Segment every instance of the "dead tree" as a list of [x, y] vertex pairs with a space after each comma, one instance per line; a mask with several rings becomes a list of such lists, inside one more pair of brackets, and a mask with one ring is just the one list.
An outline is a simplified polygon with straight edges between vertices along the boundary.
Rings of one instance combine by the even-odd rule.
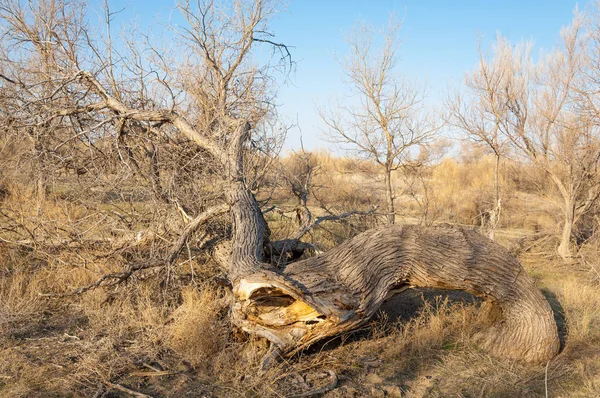
[[[490, 329], [481, 333], [479, 340], [490, 352], [514, 358], [533, 361], [550, 360], [559, 348], [556, 326], [549, 306], [517, 261], [500, 246], [473, 232], [457, 228], [390, 227], [366, 232], [324, 254], [293, 263], [281, 270], [264, 260], [263, 253], [270, 244], [269, 229], [253, 191], [245, 160], [253, 151], [252, 138], [257, 128], [270, 113], [269, 68], [252, 65], [252, 49], [258, 44], [266, 44], [287, 55], [287, 47], [275, 42], [266, 25], [276, 6], [265, 0], [234, 2], [228, 9], [225, 3], [199, 2], [195, 7], [186, 1], [179, 7], [190, 26], [181, 33], [184, 45], [199, 64], [190, 69], [187, 64], [176, 73], [155, 83], [186, 94], [182, 100], [174, 95], [168, 106], [161, 106], [158, 99], [149, 107], [139, 106], [125, 95], [119, 94], [119, 82], [103, 74], [107, 70], [102, 63], [94, 73], [86, 70], [75, 53], [79, 47], [70, 46], [58, 29], [53, 36], [57, 48], [66, 50], [58, 55], [65, 66], [60, 70], [66, 85], [80, 93], [77, 105], [54, 108], [54, 118], [93, 114], [116, 127], [123, 123], [142, 123], [157, 134], [184, 136], [210, 158], [222, 188], [222, 202], [197, 214], [184, 231], [177, 245], [193, 230], [212, 217], [229, 209], [231, 224], [230, 244], [221, 246], [216, 254], [226, 273], [234, 291], [233, 322], [248, 331], [264, 337], [272, 342], [271, 359], [275, 354], [288, 355], [325, 337], [355, 328], [368, 321], [388, 295], [412, 285], [465, 290], [483, 298], [489, 311]], [[27, 45], [28, 36], [25, 28], [18, 44]], [[18, 79], [7, 76], [6, 85]], [[161, 76], [157, 71], [141, 76]], [[12, 13], [3, 15], [9, 24]], [[172, 250], [169, 259], [177, 255], [178, 250]]]
[[508, 104], [510, 100], [506, 94], [511, 92], [512, 87], [515, 83], [515, 78], [511, 73], [511, 69], [528, 51], [528, 46], [523, 44], [515, 49], [506, 39], [499, 35], [495, 46], [493, 59], [488, 59], [480, 46], [478, 50], [479, 62], [474, 71], [466, 75], [465, 82], [467, 90], [466, 94], [457, 93], [446, 104], [449, 114], [450, 123], [466, 133], [469, 139], [484, 145], [494, 155], [493, 186], [493, 204], [487, 212], [489, 216], [489, 221], [487, 230], [489, 238], [494, 240], [495, 230], [499, 223], [502, 208], [500, 190], [500, 163], [505, 154], [508, 143], [507, 130], [508, 125], [504, 121], [509, 118]]
[[466, 291], [483, 299], [489, 328], [476, 336], [479, 344], [494, 354], [515, 359], [538, 362], [547, 361], [559, 352], [559, 342], [557, 329], [550, 306], [516, 259], [501, 246], [473, 231], [457, 227], [392, 226], [368, 231], [321, 255], [291, 264], [281, 273], [257, 269], [254, 274], [245, 275], [234, 286], [236, 301], [233, 308], [234, 321], [248, 331], [270, 339], [278, 355], [289, 355], [323, 338], [356, 328], [368, 321], [387, 297], [410, 287], [425, 287]]

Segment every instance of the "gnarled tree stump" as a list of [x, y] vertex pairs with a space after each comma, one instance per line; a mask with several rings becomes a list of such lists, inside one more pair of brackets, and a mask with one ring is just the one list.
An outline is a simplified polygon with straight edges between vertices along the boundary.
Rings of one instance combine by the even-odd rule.
[[408, 287], [426, 287], [466, 291], [484, 300], [483, 309], [488, 311], [489, 329], [477, 337], [477, 342], [493, 354], [514, 359], [536, 362], [548, 361], [559, 352], [559, 339], [552, 311], [548, 303], [519, 263], [506, 249], [476, 232], [458, 227], [391, 226], [367, 231], [323, 254], [291, 264], [282, 272], [264, 269], [242, 276], [234, 285], [235, 302], [233, 309], [233, 321], [249, 333], [254, 333], [270, 340], [280, 355], [290, 355], [323, 338], [354, 329], [368, 321], [376, 312], [384, 300], [395, 292]]

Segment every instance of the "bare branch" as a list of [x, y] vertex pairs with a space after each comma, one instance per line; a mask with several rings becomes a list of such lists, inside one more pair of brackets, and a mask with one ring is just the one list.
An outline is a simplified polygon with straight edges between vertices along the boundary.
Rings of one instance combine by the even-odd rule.
[[179, 254], [189, 238], [197, 229], [201, 225], [212, 218], [228, 211], [229, 207], [224, 204], [215, 206], [205, 211], [193, 219], [186, 227], [170, 250], [167, 256], [167, 263], [171, 264], [175, 262]]

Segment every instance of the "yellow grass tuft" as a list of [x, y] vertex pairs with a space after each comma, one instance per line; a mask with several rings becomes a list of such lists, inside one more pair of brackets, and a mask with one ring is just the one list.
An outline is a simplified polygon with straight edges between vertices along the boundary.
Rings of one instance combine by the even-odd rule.
[[222, 313], [226, 304], [216, 291], [207, 287], [203, 287], [199, 290], [193, 286], [182, 289], [182, 304], [173, 312], [170, 324], [168, 325], [167, 332], [168, 345], [183, 358], [194, 366], [200, 365], [207, 366], [224, 347], [227, 340], [228, 328], [223, 319]]

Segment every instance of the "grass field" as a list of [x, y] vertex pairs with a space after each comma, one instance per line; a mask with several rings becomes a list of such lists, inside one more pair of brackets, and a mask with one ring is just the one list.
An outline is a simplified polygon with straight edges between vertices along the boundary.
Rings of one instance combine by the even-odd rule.
[[[395, 297], [385, 304], [376, 319], [362, 329], [322, 343], [262, 374], [257, 367], [266, 347], [263, 341], [252, 339], [231, 327], [228, 321], [229, 291], [215, 284], [213, 278], [219, 272], [209, 263], [198, 259], [172, 267], [170, 280], [152, 275], [153, 270], [111, 290], [97, 289], [81, 295], [64, 298], [41, 297], [40, 293], [65, 290], [87, 283], [114, 264], [95, 264], [98, 269], [71, 266], [69, 259], [74, 253], [54, 254], [55, 262], [34, 250], [3, 247], [0, 287], [0, 395], [9, 397], [128, 396], [127, 389], [155, 396], [250, 396], [287, 396], [328, 385], [331, 370], [338, 376], [337, 387], [325, 397], [400, 396], [514, 397], [518, 396], [591, 397], [600, 396], [600, 292], [598, 276], [588, 263], [563, 264], [551, 256], [540, 255], [535, 248], [519, 254], [522, 263], [552, 304], [563, 341], [563, 351], [548, 364], [529, 365], [491, 357], [474, 346], [470, 339], [478, 327], [477, 316], [478, 301], [464, 293], [425, 290], [412, 290]], [[499, 231], [500, 241], [507, 246], [514, 245], [523, 233], [518, 231]]]
[[[71, 296], [50, 298], [46, 293], [64, 293], [97, 280], [101, 275], [122, 270], [127, 264], [149, 258], [169, 246], [184, 223], [176, 210], [154, 205], [129, 186], [127, 195], [87, 191], [79, 183], [62, 184], [39, 207], [32, 189], [18, 184], [9, 185], [2, 203], [5, 227], [0, 253], [0, 397], [123, 397], [141, 393], [155, 397], [290, 397], [329, 386], [336, 375], [336, 387], [322, 395], [329, 397], [547, 397], [600, 397], [600, 280], [597, 239], [586, 242], [573, 262], [566, 264], [553, 254], [557, 242], [549, 215], [553, 209], [530, 192], [507, 193], [505, 223], [497, 230], [496, 239], [516, 255], [553, 307], [562, 341], [562, 353], [549, 363], [534, 365], [495, 358], [478, 349], [471, 338], [481, 327], [478, 320], [479, 300], [466, 293], [411, 289], [389, 300], [374, 319], [361, 329], [320, 343], [263, 373], [258, 366], [268, 347], [263, 340], [253, 338], [231, 326], [229, 319], [230, 291], [222, 282], [223, 273], [209, 255], [198, 249], [203, 238], [196, 235], [173, 266], [145, 269], [123, 283]], [[322, 208], [313, 203], [313, 216], [354, 208], [371, 208], [381, 200], [381, 181], [370, 179], [354, 168], [343, 172], [325, 163], [314, 182]], [[477, 200], [488, 187], [465, 183], [475, 179], [451, 164], [433, 174], [429, 182], [444, 188], [429, 202], [437, 218], [429, 221], [473, 223], [476, 219]], [[354, 217], [341, 223], [326, 223], [304, 238], [323, 251], [362, 231], [382, 223], [378, 217]], [[292, 197], [284, 191], [274, 191], [270, 203], [281, 211], [267, 213], [273, 239], [284, 238], [294, 231]], [[424, 223], [420, 207], [399, 192], [398, 223]], [[16, 235], [16, 225], [36, 238], [27, 240], [27, 234]], [[448, 174], [466, 174], [457, 181], [449, 179]], [[209, 228], [219, 229], [223, 219]], [[37, 244], [36, 240], [52, 242], [48, 245]], [[447, 186], [464, 183], [460, 189]]]

